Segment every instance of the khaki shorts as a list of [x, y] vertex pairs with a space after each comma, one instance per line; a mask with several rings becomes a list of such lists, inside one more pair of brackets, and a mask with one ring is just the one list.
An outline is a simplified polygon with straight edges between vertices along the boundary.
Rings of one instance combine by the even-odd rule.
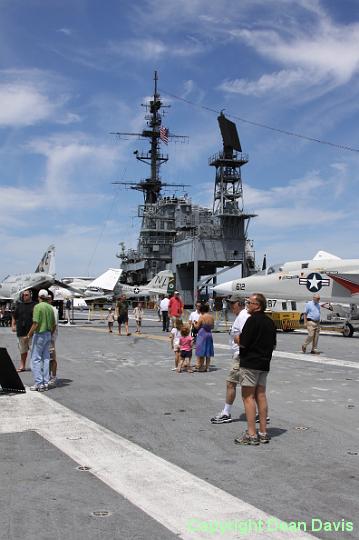
[[175, 327], [177, 322], [178, 321], [182, 322], [182, 316], [171, 316], [171, 322], [173, 327]]
[[32, 338], [28, 339], [24, 336], [22, 337], [18, 337], [18, 345], [20, 353], [21, 354], [27, 353], [31, 348]]
[[239, 373], [239, 381], [242, 386], [255, 387], [259, 385], [266, 387], [266, 383], [268, 372], [246, 368], [240, 368]]
[[232, 358], [233, 362], [231, 369], [227, 378], [226, 381], [235, 384], [239, 384], [240, 382], [239, 378], [240, 368], [240, 359], [239, 354], [235, 353]]

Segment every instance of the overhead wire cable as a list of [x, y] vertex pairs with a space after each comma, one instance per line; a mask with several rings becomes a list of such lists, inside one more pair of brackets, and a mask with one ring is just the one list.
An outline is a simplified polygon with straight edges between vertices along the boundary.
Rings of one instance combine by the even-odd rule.
[[[109, 210], [108, 214], [104, 222], [99, 235], [98, 239], [96, 243], [88, 264], [87, 271], [87, 272], [89, 276], [91, 266], [96, 253], [98, 247], [103, 236], [105, 229], [107, 226], [115, 205], [119, 196], [120, 190], [119, 188], [116, 193], [114, 197], [113, 195], [112, 203]], [[122, 179], [124, 179], [126, 173], [127, 167], [125, 167], [123, 172]]]
[[[320, 139], [308, 136], [298, 133], [271, 126], [257, 122], [252, 121], [233, 114], [227, 114], [228, 117], [232, 118], [244, 123], [290, 136], [313, 142], [320, 144], [329, 146], [343, 150], [359, 153], [359, 149], [345, 145], [343, 145]], [[195, 107], [203, 109], [217, 114], [221, 114], [221, 110], [217, 110], [213, 108], [193, 102], [185, 98], [176, 95], [169, 92], [165, 90], [161, 89], [160, 92], [175, 99], [183, 102]]]

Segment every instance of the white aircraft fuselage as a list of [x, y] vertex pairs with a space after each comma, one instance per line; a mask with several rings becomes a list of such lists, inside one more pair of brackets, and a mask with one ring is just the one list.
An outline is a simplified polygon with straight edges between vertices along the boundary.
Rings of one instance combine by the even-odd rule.
[[8, 276], [0, 285], [0, 299], [10, 299], [14, 301], [18, 300], [22, 291], [26, 289], [35, 289], [46, 288], [50, 286], [54, 283], [54, 277], [43, 272], [42, 272]]
[[323, 301], [359, 304], [359, 259], [343, 259], [327, 254], [329, 258], [323, 258], [320, 251], [314, 259], [305, 261], [292, 261], [276, 267], [270, 267], [266, 270], [249, 277], [237, 279], [215, 286], [214, 291], [221, 296], [246, 297], [256, 292], [262, 293], [268, 298], [277, 298], [302, 301], [309, 300], [314, 293], [318, 293]]

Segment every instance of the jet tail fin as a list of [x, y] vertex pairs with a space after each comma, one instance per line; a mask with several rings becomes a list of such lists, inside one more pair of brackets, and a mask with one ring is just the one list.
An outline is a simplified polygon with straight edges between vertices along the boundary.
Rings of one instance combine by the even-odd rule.
[[54, 276], [55, 274], [55, 247], [54, 245], [50, 245], [47, 250], [46, 250], [35, 271], [35, 273], [43, 272]]
[[122, 269], [109, 268], [108, 270], [96, 278], [95, 280], [88, 284], [88, 288], [96, 288], [108, 291], [113, 291], [119, 280], [123, 271]]
[[145, 288], [153, 291], [157, 293], [167, 294], [168, 292], [172, 292], [174, 291], [169, 291], [171, 283], [174, 283], [174, 277], [173, 273], [169, 270], [163, 270], [154, 276], [151, 281], [147, 284]]
[[264, 254], [262, 265], [262, 271], [266, 270], [267, 266], [266, 254]]
[[340, 257], [337, 256], [325, 251], [318, 251], [314, 257], [313, 256], [313, 260], [317, 261], [318, 260], [340, 260]]

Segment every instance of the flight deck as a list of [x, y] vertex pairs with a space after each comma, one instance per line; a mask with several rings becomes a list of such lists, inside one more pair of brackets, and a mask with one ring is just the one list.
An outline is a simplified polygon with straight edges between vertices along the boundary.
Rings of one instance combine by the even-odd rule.
[[[153, 311], [146, 311], [142, 335], [120, 336], [108, 333], [105, 321], [76, 320], [76, 324], [60, 327], [57, 345], [59, 385], [46, 393], [28, 392], [21, 395], [0, 393], [1, 420], [0, 429], [0, 490], [1, 540], [64, 538], [94, 540], [241, 538], [270, 539], [316, 538], [329, 539], [356, 539], [359, 535], [359, 423], [358, 419], [359, 357], [359, 339], [357, 333], [349, 339], [333, 334], [319, 336], [319, 356], [300, 353], [305, 332], [278, 333], [278, 345], [273, 357], [268, 382], [270, 444], [257, 447], [238, 447], [232, 440], [246, 428], [242, 402], [238, 394], [232, 411], [233, 423], [212, 426], [209, 419], [221, 410], [225, 395], [225, 381], [231, 362], [228, 335], [223, 331], [214, 334], [215, 354], [209, 373], [179, 374], [173, 371], [174, 360], [167, 336]], [[18, 361], [16, 338], [9, 328], [0, 328], [1, 344], [7, 348], [16, 365]], [[31, 372], [27, 371], [20, 376], [27, 387], [32, 383]], [[130, 319], [130, 328], [135, 329], [134, 321]]]

